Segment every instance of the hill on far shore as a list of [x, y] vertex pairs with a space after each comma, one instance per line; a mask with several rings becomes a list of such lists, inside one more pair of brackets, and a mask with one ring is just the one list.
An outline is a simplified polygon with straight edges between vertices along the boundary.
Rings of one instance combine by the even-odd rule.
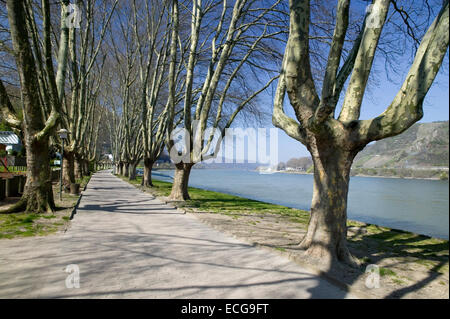
[[[399, 135], [381, 140], [370, 144], [356, 156], [352, 166], [352, 175], [377, 176], [412, 178], [421, 178], [448, 179], [449, 155], [449, 121], [441, 121], [443, 122], [421, 123], [416, 123], [403, 133]], [[310, 157], [293, 158], [286, 163], [280, 163], [278, 169], [283, 170], [293, 168], [298, 171], [308, 172], [312, 172], [312, 162]]]
[[449, 164], [449, 121], [444, 122], [416, 123], [400, 135], [384, 139], [376, 142], [369, 145], [357, 155], [354, 161], [353, 168], [398, 168], [415, 169], [448, 168]]

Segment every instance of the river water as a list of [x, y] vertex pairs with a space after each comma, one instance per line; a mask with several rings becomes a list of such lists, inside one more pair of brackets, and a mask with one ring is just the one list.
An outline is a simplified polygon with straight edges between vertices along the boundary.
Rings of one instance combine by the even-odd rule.
[[[350, 183], [348, 209], [348, 218], [354, 220], [365, 222], [445, 239], [449, 239], [449, 181], [361, 177], [352, 177]], [[216, 169], [192, 169], [189, 186], [226, 193], [243, 197], [300, 209], [309, 210], [312, 198], [313, 180], [312, 175], [278, 173], [272, 174], [261, 174], [257, 172], [248, 170]], [[169, 176], [173, 176], [173, 171], [167, 170], [158, 170], [153, 173], [153, 177], [158, 180], [171, 181]]]

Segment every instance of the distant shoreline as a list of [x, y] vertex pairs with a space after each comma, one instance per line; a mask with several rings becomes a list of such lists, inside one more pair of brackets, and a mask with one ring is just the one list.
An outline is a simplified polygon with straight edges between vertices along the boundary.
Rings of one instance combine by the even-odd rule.
[[[397, 179], [414, 180], [431, 180], [438, 181], [443, 180], [438, 177], [402, 177], [396, 176], [376, 175], [354, 174], [356, 175], [351, 175], [351, 177], [359, 177], [382, 178]], [[224, 169], [231, 170], [248, 170], [256, 172], [260, 172], [259, 170], [255, 169], [233, 168], [210, 168], [202, 167], [196, 168], [194, 165], [193, 169], [210, 170]], [[287, 170], [281, 171], [278, 170], [267, 174], [276, 173], [288, 174], [307, 175], [313, 175], [313, 173], [302, 172], [296, 171], [285, 171]], [[152, 170], [174, 170], [174, 168], [155, 168]], [[445, 180], [443, 181], [449, 181], [447, 180], [449, 179]]]
[[401, 179], [420, 180], [434, 180], [439, 181], [442, 179], [435, 177], [427, 177], [429, 178], [421, 177], [407, 177], [389, 176], [381, 176], [367, 175], [358, 174], [352, 176], [359, 177], [367, 177], [382, 178]]
[[[434, 180], [438, 181], [442, 179], [435, 177], [427, 177], [429, 178], [421, 177], [407, 177], [391, 176], [371, 175], [357, 174], [355, 175], [351, 175], [351, 177], [363, 177], [382, 178], [401, 179], [420, 180]], [[276, 171], [276, 173], [292, 174], [309, 175], [313, 175], [313, 173], [302, 172], [292, 171]]]

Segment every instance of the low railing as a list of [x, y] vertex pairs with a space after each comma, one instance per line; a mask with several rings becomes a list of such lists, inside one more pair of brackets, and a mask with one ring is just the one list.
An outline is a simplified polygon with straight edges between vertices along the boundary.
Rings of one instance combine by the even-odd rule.
[[8, 166], [8, 171], [4, 166], [0, 166], [0, 172], [25, 172], [27, 168], [26, 166]]

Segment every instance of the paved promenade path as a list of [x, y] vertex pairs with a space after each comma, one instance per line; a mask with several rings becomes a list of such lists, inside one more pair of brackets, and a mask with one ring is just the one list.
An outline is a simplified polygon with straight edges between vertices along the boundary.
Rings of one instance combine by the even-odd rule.
[[[0, 240], [0, 298], [303, 298], [347, 298], [351, 296], [324, 280], [308, 272], [300, 266], [277, 254], [244, 243], [226, 235], [202, 223], [193, 216], [172, 208], [114, 176], [109, 171], [95, 173], [82, 197], [78, 211], [66, 232], [43, 237]], [[73, 264], [79, 266], [80, 288], [66, 288], [66, 279], [69, 274], [65, 272], [67, 266]]]

